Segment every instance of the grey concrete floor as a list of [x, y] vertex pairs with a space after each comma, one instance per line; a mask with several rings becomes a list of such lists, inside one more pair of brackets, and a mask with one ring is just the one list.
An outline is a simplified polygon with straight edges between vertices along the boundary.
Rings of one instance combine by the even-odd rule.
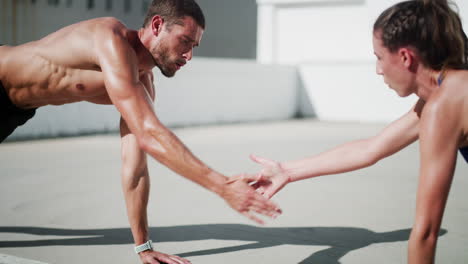
[[[285, 211], [277, 220], [267, 220], [267, 226], [259, 226], [232, 210], [217, 196], [150, 160], [150, 171], [152, 182], [149, 210], [150, 231], [157, 250], [186, 257], [194, 263], [311, 263], [330, 264], [405, 263], [407, 242], [414, 215], [418, 167], [418, 143], [369, 168], [350, 173], [321, 177], [291, 184], [272, 199]], [[0, 145], [0, 253], [48, 263], [140, 263], [133, 251], [133, 243], [129, 229], [120, 184], [120, 144], [118, 135], [95, 136], [5, 143]], [[383, 124], [336, 123], [310, 120], [293, 120], [284, 122], [244, 124], [176, 129], [174, 131], [194, 153], [213, 168], [228, 175], [244, 172], [255, 172], [259, 167], [247, 158], [252, 153], [278, 160], [289, 160], [312, 155], [344, 142], [373, 135], [383, 128]], [[465, 225], [468, 219], [468, 204], [466, 190], [468, 186], [468, 166], [460, 156], [442, 226], [443, 230], [438, 242], [437, 263], [468, 263], [468, 230]]]

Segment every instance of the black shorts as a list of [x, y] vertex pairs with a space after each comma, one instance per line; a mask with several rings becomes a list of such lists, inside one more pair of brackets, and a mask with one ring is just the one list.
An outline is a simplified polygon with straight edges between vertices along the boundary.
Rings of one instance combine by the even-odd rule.
[[465, 148], [461, 148], [460, 151], [460, 152], [466, 161], [467, 163], [468, 161], [468, 147], [463, 147]]
[[3, 86], [3, 85], [0, 79], [0, 143], [4, 141], [17, 127], [24, 124], [31, 118], [35, 115], [36, 109], [21, 109], [12, 103]]

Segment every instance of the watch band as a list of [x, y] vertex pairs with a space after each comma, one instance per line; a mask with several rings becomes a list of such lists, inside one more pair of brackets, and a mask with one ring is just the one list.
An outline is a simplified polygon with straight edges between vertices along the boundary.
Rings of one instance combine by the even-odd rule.
[[149, 239], [146, 243], [139, 245], [135, 247], [135, 251], [137, 254], [144, 251], [148, 250], [152, 250], [153, 248], [151, 239], [150, 241]]

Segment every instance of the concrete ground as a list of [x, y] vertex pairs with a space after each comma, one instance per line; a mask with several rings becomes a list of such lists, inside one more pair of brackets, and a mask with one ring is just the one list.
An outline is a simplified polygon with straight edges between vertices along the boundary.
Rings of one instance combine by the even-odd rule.
[[[401, 152], [369, 168], [350, 173], [317, 178], [291, 184], [272, 199], [280, 205], [284, 212], [277, 220], [268, 220], [267, 226], [259, 226], [232, 210], [218, 197], [150, 160], [150, 171], [152, 182], [149, 211], [150, 231], [157, 250], [189, 258], [194, 264], [235, 263], [312, 263], [329, 264], [406, 263], [407, 242], [414, 215], [418, 167], [418, 145], [414, 144]], [[6, 143], [0, 146], [0, 263], [27, 263], [6, 255], [48, 263], [140, 263], [134, 251], [120, 186], [119, 136], [115, 135], [94, 136]], [[383, 128], [381, 124], [334, 123], [311, 120], [295, 120], [283, 122], [242, 124], [174, 129], [176, 133], [195, 154], [212, 167], [228, 175], [244, 172], [255, 172], [259, 167], [247, 158], [252, 153], [279, 160], [294, 159], [314, 154], [344, 142], [373, 135]], [[468, 166], [460, 156], [446, 210], [437, 249], [437, 263], [468, 263], [468, 230], [465, 225], [468, 219], [468, 204], [466, 192], [468, 185]]]

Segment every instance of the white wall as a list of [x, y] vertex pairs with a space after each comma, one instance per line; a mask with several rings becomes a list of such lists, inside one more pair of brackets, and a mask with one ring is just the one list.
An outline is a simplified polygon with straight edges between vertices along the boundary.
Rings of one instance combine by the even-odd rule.
[[[395, 119], [402, 114], [409, 110], [416, 100], [416, 96], [400, 99], [386, 87], [379, 76], [375, 74], [375, 62], [372, 45], [372, 27], [375, 20], [382, 11], [399, 1], [391, 0], [256, 0], [259, 5], [258, 26], [258, 38], [257, 58], [260, 63], [296, 65], [300, 68], [301, 77], [304, 83], [308, 98], [312, 103], [318, 118], [324, 120], [362, 121], [366, 122], [382, 121], [387, 122]], [[468, 2], [457, 0], [466, 29], [468, 16]]]
[[298, 104], [299, 80], [296, 68], [291, 66], [277, 65], [261, 65], [252, 60], [218, 59], [197, 58], [189, 63], [187, 69], [183, 68], [174, 78], [170, 79], [162, 77], [158, 70], [154, 71], [160, 81], [155, 81], [158, 97], [156, 104], [156, 109], [162, 121], [174, 126], [240, 122], [244, 122], [287, 119], [295, 116], [298, 110]]
[[328, 62], [322, 62], [320, 63], [304, 63], [300, 65], [300, 74], [308, 93], [306, 95], [314, 108], [314, 113], [320, 120], [339, 121], [382, 122], [387, 122], [396, 119], [400, 116], [408, 111], [414, 103], [417, 97], [399, 98], [396, 93], [383, 85], [380, 77], [374, 74], [374, 67], [372, 63], [360, 62], [344, 62], [340, 63]]

